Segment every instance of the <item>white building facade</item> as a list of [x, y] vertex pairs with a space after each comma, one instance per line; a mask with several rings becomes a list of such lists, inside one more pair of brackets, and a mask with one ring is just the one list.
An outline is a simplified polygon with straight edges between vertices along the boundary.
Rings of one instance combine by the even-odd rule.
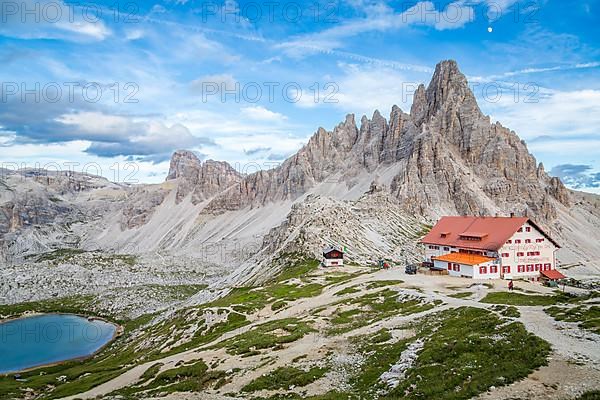
[[343, 266], [343, 258], [344, 254], [341, 247], [331, 246], [323, 249], [323, 256], [322, 265], [325, 267], [336, 267]]
[[516, 279], [539, 280], [542, 271], [556, 270], [555, 252], [560, 246], [527, 217], [443, 217], [421, 241], [425, 248], [425, 260], [436, 269], [446, 269], [449, 275], [467, 277], [478, 279]]
[[538, 279], [541, 271], [556, 270], [556, 260], [555, 253], [559, 247], [552, 241], [538, 228], [533, 224], [528, 221], [498, 250], [499, 257], [501, 261], [503, 275], [505, 279], [518, 279], [522, 278], [529, 279], [533, 278]]

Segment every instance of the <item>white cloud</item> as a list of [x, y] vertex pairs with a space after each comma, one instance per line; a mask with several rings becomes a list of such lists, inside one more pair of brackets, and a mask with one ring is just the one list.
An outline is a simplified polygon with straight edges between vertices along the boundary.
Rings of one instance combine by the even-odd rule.
[[[342, 71], [341, 75], [332, 79], [339, 90], [336, 94], [329, 93], [331, 102], [326, 103], [345, 112], [353, 112], [359, 115], [371, 115], [376, 108], [383, 114], [387, 113], [395, 103], [405, 111], [409, 110], [412, 103], [412, 97], [420, 82], [414, 79], [408, 79], [405, 73], [391, 68], [377, 65], [362, 65], [343, 63], [337, 64]], [[315, 102], [312, 96], [303, 96], [297, 106], [307, 108], [325, 105], [322, 92], [320, 102]]]
[[491, 113], [494, 120], [498, 120], [518, 132], [520, 136], [526, 139], [532, 139], [539, 136], [558, 136], [562, 137], [575, 136], [588, 136], [599, 138], [598, 126], [600, 126], [600, 90], [559, 91], [530, 86], [528, 91], [524, 90], [523, 85], [501, 89], [499, 101], [487, 101], [478, 96], [480, 105], [485, 111]]
[[167, 11], [165, 7], [159, 4], [155, 4], [151, 9], [151, 13], [161, 14], [166, 12]]
[[[250, 106], [246, 105], [238, 109], [231, 105], [224, 105], [215, 111], [204, 109], [190, 109], [176, 113], [169, 117], [168, 123], [180, 123], [186, 126], [193, 134], [206, 136], [213, 140], [216, 145], [203, 147], [202, 151], [209, 158], [220, 160], [226, 160], [232, 164], [239, 163], [243, 164], [252, 163], [253, 167], [258, 163], [264, 168], [271, 168], [274, 164], [273, 159], [279, 160], [299, 149], [308, 139], [315, 126], [304, 127], [292, 124], [283, 115], [259, 106]], [[268, 151], [252, 151], [258, 149], [265, 149], [271, 147]], [[293, 132], [301, 132], [302, 136], [294, 135]]]
[[109, 180], [121, 183], [156, 183], [164, 180], [164, 174], [156, 174], [157, 170], [167, 172], [169, 166], [168, 161], [156, 164], [150, 161], [133, 161], [124, 156], [109, 158], [101, 157], [85, 152], [91, 143], [87, 141], [73, 141], [68, 143], [54, 144], [24, 144], [14, 145], [8, 148], [0, 146], [0, 166], [10, 170], [21, 168], [29, 168], [53, 170], [68, 170], [102, 176]]
[[[266, 134], [244, 135], [217, 138], [215, 141], [219, 147], [207, 149], [208, 157], [211, 158], [228, 160], [237, 170], [246, 173], [251, 173], [261, 169], [269, 169], [278, 165], [288, 156], [298, 151], [306, 142], [308, 138], [300, 138], [279, 133], [277, 134]], [[272, 149], [267, 150], [264, 146], [271, 143], [277, 143]], [[248, 149], [263, 149], [266, 151], [254, 152], [252, 151], [248, 152]]]
[[113, 137], [117, 135], [127, 134], [133, 130], [134, 121], [125, 117], [113, 115], [108, 115], [98, 112], [76, 112], [78, 113], [64, 114], [56, 118], [56, 121], [66, 125], [76, 126], [81, 133], [92, 133], [100, 136]]
[[478, 96], [480, 106], [484, 112], [491, 114], [492, 121], [499, 121], [514, 131], [527, 142], [528, 149], [547, 167], [575, 162], [588, 164], [600, 170], [600, 161], [597, 150], [600, 146], [600, 133], [597, 128], [600, 124], [600, 90], [559, 91], [540, 88], [538, 94], [532, 95], [531, 87], [528, 92], [524, 92], [521, 84], [518, 93], [515, 86], [504, 88], [499, 101], [489, 102]]
[[288, 120], [286, 116], [282, 114], [268, 110], [267, 108], [260, 106], [253, 106], [251, 107], [244, 107], [240, 110], [242, 115], [253, 120], [264, 121], [271, 121], [276, 122]]
[[458, 29], [475, 19], [475, 11], [464, 0], [459, 0], [449, 4], [442, 9], [436, 8], [436, 4], [430, 1], [419, 2], [411, 7], [398, 12], [384, 3], [378, 3], [362, 7], [365, 15], [361, 18], [356, 18], [337, 24], [333, 27], [319, 32], [299, 36], [289, 41], [280, 44], [275, 47], [281, 49], [290, 57], [300, 57], [310, 54], [338, 49], [345, 47], [345, 39], [369, 32], [384, 32], [414, 25], [430, 26], [438, 30]]
[[565, 65], [560, 65], [549, 67], [536, 67], [525, 68], [500, 74], [492, 75], [484, 77], [468, 77], [470, 82], [487, 82], [498, 79], [502, 79], [515, 76], [522, 75], [549, 72], [595, 68], [600, 67], [600, 62], [587, 62], [585, 63], [581, 63]]
[[20, 2], [10, 1], [0, 1], [0, 7], [2, 11], [2, 22], [0, 26], [0, 34], [23, 39], [57, 39], [78, 41], [85, 40], [90, 40], [100, 41], [113, 34], [101, 19], [102, 15], [99, 8], [90, 9], [82, 7], [77, 4], [67, 4], [61, 0], [25, 0]]
[[84, 151], [88, 153], [104, 157], [127, 156], [138, 156], [143, 159], [161, 161], [169, 157], [171, 152], [178, 149], [196, 149], [210, 142], [208, 139], [192, 135], [189, 129], [181, 123], [168, 124], [159, 120], [110, 115], [98, 112], [80, 112], [61, 115], [56, 121], [71, 128], [69, 132], [72, 140], [88, 140], [92, 144]]
[[80, 21], [78, 22], [62, 22], [58, 24], [58, 28], [65, 30], [65, 31], [83, 35], [99, 40], [103, 40], [112, 33], [102, 22], [97, 22], [91, 23], [84, 21]]
[[126, 39], [131, 41], [140, 39], [144, 37], [145, 36], [145, 32], [143, 30], [139, 29], [131, 29], [126, 32]]
[[190, 86], [192, 90], [201, 94], [210, 86], [210, 90], [214, 89], [218, 92], [214, 94], [220, 93], [221, 90], [232, 91], [236, 89], [237, 80], [230, 74], [214, 74], [210, 75], [205, 75], [194, 80], [190, 82]]

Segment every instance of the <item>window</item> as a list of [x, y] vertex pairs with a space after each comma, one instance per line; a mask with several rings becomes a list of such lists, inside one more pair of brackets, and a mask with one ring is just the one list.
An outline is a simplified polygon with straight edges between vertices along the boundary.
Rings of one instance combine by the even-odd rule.
[[523, 227], [519, 228], [517, 232], [523, 232], [523, 228], [521, 228]]
[[527, 267], [527, 272], [533, 272], [534, 270], [534, 265], [532, 264], [528, 264]]
[[445, 251], [449, 251], [450, 250], [449, 247], [444, 247], [443, 250]]
[[537, 271], [541, 271], [542, 269], [542, 264], [535, 264], [535, 269], [536, 273]]
[[511, 244], [512, 242], [512, 240], [510, 239], [509, 240], [508, 239], [506, 243], [508, 244]]
[[551, 270], [551, 265], [550, 263], [546, 263], [545, 265], [544, 263], [544, 270]]
[[525, 272], [525, 266], [523, 265], [518, 265], [518, 272]]
[[525, 230], [526, 232], [530, 232], [531, 231], [531, 227], [526, 227]]
[[453, 269], [455, 271], [460, 271], [460, 265], [458, 264], [454, 264]]
[[517, 257], [523, 257], [524, 255], [524, 253], [522, 252], [517, 252]]
[[508, 258], [510, 256], [509, 253], [502, 253], [502, 258]]
[[544, 242], [544, 238], [537, 238], [536, 241], [536, 243], [540, 243]]
[[486, 274], [487, 272], [487, 268], [486, 266], [483, 266], [479, 267], [479, 273], [482, 274]]
[[517, 239], [513, 242], [516, 244], [520, 244], [521, 242], [521, 240], [519, 239]]
[[503, 269], [503, 273], [510, 273], [511, 267], [507, 265], [508, 266], [504, 266], [502, 267]]
[[531, 239], [525, 239], [525, 243], [531, 243]]
[[498, 267], [497, 265], [494, 265], [490, 266], [490, 273], [493, 274], [494, 274], [498, 272]]
[[447, 268], [448, 270], [452, 270], [452, 263], [448, 262], [450, 263], [447, 263]]

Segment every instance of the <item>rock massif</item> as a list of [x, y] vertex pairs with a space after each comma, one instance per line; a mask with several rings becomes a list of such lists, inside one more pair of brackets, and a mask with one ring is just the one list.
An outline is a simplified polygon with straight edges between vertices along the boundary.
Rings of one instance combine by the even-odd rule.
[[215, 212], [242, 208], [249, 205], [260, 206], [270, 202], [295, 199], [336, 175], [349, 182], [363, 171], [373, 172], [396, 164], [397, 170], [390, 183], [390, 190], [412, 212], [435, 218], [441, 214], [490, 214], [511, 212], [526, 213], [542, 222], [550, 222], [557, 217], [556, 204], [569, 206], [569, 193], [559, 180], [548, 176], [515, 133], [497, 123], [493, 123], [481, 112], [464, 76], [454, 61], [444, 61], [439, 64], [427, 89], [422, 85], [417, 88], [409, 115], [394, 105], [388, 121], [376, 110], [370, 120], [363, 116], [358, 127], [354, 115], [350, 115], [331, 132], [320, 127], [306, 145], [278, 168], [250, 175], [241, 180], [211, 202], [206, 209]]
[[232, 167], [226, 162], [208, 160], [202, 163], [195, 154], [189, 151], [181, 150], [174, 153], [171, 160], [169, 172], [166, 180], [178, 180], [176, 199], [179, 202], [192, 192], [192, 203], [197, 204], [221, 192], [234, 184], [241, 182], [242, 176]]

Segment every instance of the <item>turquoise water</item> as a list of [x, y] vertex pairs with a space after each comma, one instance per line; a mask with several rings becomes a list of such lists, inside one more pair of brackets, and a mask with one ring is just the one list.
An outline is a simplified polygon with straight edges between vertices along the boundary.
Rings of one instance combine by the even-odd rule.
[[33, 367], [86, 356], [91, 355], [112, 339], [116, 329], [115, 325], [99, 320], [89, 321], [85, 318], [73, 315], [55, 314], [46, 314], [42, 315], [13, 320], [0, 324], [0, 373], [19, 371]]

